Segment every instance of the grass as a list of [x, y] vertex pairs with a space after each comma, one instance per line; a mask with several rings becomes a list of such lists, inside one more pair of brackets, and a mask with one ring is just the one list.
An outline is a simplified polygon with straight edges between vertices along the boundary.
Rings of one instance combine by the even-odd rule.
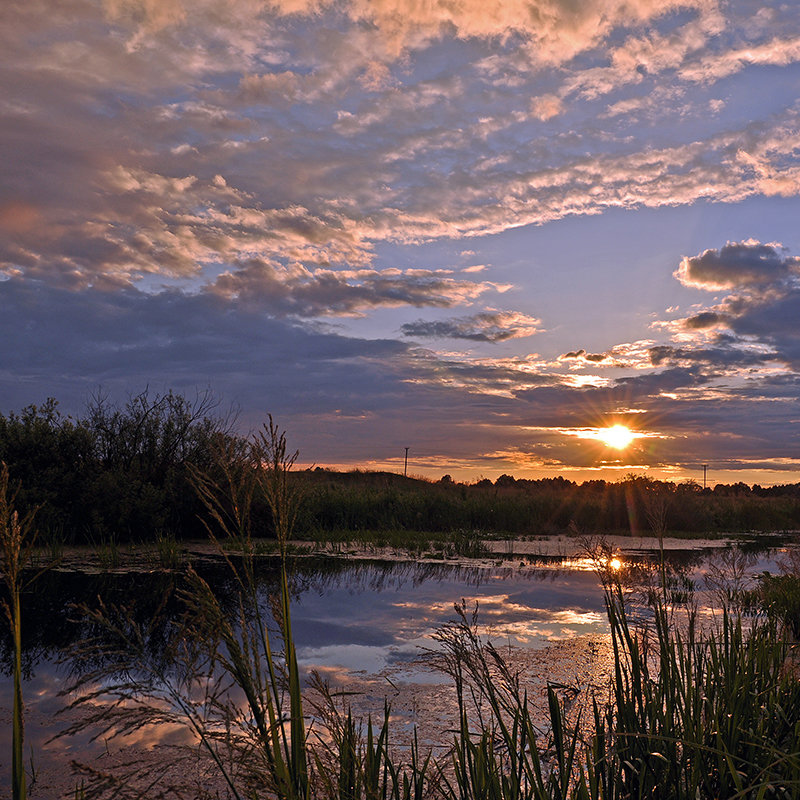
[[[689, 591], [687, 585], [666, 583], [651, 593], [647, 624], [634, 626], [618, 575], [600, 561], [615, 667], [605, 690], [583, 699], [588, 718], [570, 712], [555, 686], [548, 687], [548, 724], [537, 727], [520, 680], [496, 649], [481, 640], [476, 623], [463, 606], [456, 606], [457, 618], [437, 633], [439, 666], [451, 677], [459, 703], [451, 740], [443, 757], [421, 752], [415, 738], [407, 749], [392, 745], [390, 708], [361, 723], [335, 705], [331, 691], [321, 683], [321, 702], [311, 718], [301, 688], [287, 577], [286, 549], [300, 502], [287, 477], [296, 456], [287, 452], [285, 438], [271, 421], [252, 445], [252, 459], [261, 470], [239, 470], [221, 453], [221, 474], [195, 473], [196, 487], [207, 509], [207, 530], [231, 569], [233, 592], [221, 600], [191, 567], [181, 595], [185, 610], [181, 625], [167, 625], [158, 613], [143, 627], [123, 608], [84, 609], [88, 621], [105, 635], [85, 640], [74, 655], [81, 664], [72, 705], [86, 713], [67, 733], [93, 728], [96, 736], [116, 736], [148, 725], [181, 724], [190, 730], [231, 797], [246, 800], [263, 797], [296, 800], [588, 800], [735, 798], [787, 798], [800, 796], [800, 683], [786, 666], [790, 646], [782, 635], [780, 615], [759, 614], [745, 623], [730, 603], [712, 629], [702, 627], [691, 607], [676, 611], [671, 596]], [[273, 514], [283, 566], [279, 591], [270, 609], [257, 594], [255, 549], [251, 533], [251, 503], [258, 494]], [[148, 767], [131, 762], [129, 771], [114, 775], [83, 767], [87, 798], [109, 791], [120, 797], [140, 797], [137, 781], [146, 778], [154, 793], [169, 787]], [[169, 634], [170, 663], [154, 656], [148, 646], [150, 636]], [[466, 534], [461, 547], [470, 548], [476, 537]], [[242, 558], [231, 558], [225, 542]]]
[[95, 546], [95, 554], [101, 570], [108, 571], [116, 569], [120, 566], [121, 560], [120, 548], [115, 537], [109, 536], [103, 539], [99, 544]]
[[[456, 620], [437, 633], [439, 666], [452, 678], [458, 698], [458, 715], [447, 755], [437, 758], [421, 752], [414, 741], [408, 749], [391, 747], [390, 709], [361, 724], [347, 710], [335, 711], [330, 695], [315, 712], [315, 728], [309, 730], [299, 678], [286, 583], [282, 581], [278, 606], [280, 653], [268, 633], [262, 637], [259, 613], [242, 605], [235, 625], [199, 577], [193, 576], [188, 592], [191, 628], [203, 657], [185, 665], [186, 684], [155, 667], [145, 651], [146, 631], [133, 631], [118, 611], [104, 610], [108, 626], [127, 633], [116, 651], [148, 670], [146, 679], [104, 688], [104, 695], [121, 701], [137, 694], [136, 712], [118, 705], [116, 713], [96, 718], [108, 732], [164, 722], [165, 706], [190, 725], [224, 777], [232, 797], [318, 798], [328, 800], [372, 800], [434, 797], [440, 800], [610, 800], [626, 798], [792, 798], [800, 793], [800, 684], [786, 669], [787, 648], [774, 621], [761, 616], [749, 630], [735, 614], [724, 612], [715, 629], [703, 632], [689, 611], [678, 626], [671, 609], [656, 598], [648, 628], [631, 625], [622, 588], [609, 577], [605, 591], [616, 665], [606, 693], [586, 698], [587, 719], [569, 713], [555, 686], [548, 689], [549, 724], [537, 727], [519, 679], [496, 649], [481, 640], [475, 620], [460, 606]], [[222, 674], [245, 698], [244, 707], [219, 690]], [[86, 686], [118, 672], [124, 662], [112, 661], [103, 676], [93, 674]], [[214, 659], [217, 681], [211, 682], [206, 659]], [[93, 706], [101, 695], [89, 693], [80, 700]]]
[[156, 537], [156, 549], [155, 551], [157, 563], [161, 568], [169, 570], [176, 570], [180, 568], [184, 560], [182, 546], [177, 541], [173, 535], [161, 533]]
[[630, 627], [621, 592], [613, 586], [607, 590], [607, 605], [616, 661], [611, 700], [602, 713], [605, 718], [596, 724], [595, 743], [601, 743], [600, 731], [609, 731], [612, 748], [602, 763], [606, 784], [621, 787], [632, 796], [693, 797], [792, 797], [800, 790], [800, 729], [795, 725], [800, 702], [800, 684], [785, 672], [787, 651], [773, 622], [758, 619], [748, 631], [738, 615], [725, 611], [718, 629], [701, 635], [695, 615], [690, 611], [682, 627], [675, 624], [670, 607], [657, 601], [653, 609], [652, 629], [643, 634]]
[[[11, 793], [13, 800], [24, 800], [27, 796], [26, 775], [24, 761], [24, 707], [22, 691], [22, 632], [21, 599], [23, 590], [28, 583], [24, 578], [23, 570], [32, 557], [35, 534], [33, 527], [34, 510], [21, 517], [15, 509], [16, 492], [9, 487], [9, 472], [6, 464], [0, 461], [0, 546], [2, 550], [2, 562], [3, 578], [10, 598], [2, 603], [10, 628], [13, 644], [13, 699], [12, 722], [12, 780]], [[31, 754], [31, 766], [33, 774], [33, 758]]]
[[482, 558], [491, 554], [484, 541], [488, 538], [481, 530], [460, 528], [441, 532], [414, 530], [346, 530], [318, 531], [309, 540], [315, 544], [333, 546], [339, 552], [346, 552], [348, 548], [368, 550], [388, 548], [414, 556], [450, 558], [462, 557], [467, 558]]

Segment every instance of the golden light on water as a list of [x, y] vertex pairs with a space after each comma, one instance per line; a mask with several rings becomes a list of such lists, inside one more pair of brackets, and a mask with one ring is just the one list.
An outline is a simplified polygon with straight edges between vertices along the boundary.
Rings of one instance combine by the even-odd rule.
[[621, 450], [629, 446], [637, 436], [633, 431], [621, 424], [616, 424], [608, 428], [598, 430], [596, 437], [609, 447]]

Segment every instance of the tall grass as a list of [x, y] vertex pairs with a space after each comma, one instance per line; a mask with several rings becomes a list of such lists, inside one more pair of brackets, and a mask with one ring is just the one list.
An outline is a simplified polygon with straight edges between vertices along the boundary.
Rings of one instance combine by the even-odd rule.
[[24, 800], [27, 796], [26, 776], [23, 756], [24, 734], [24, 707], [22, 691], [22, 630], [21, 597], [25, 584], [23, 570], [32, 557], [35, 534], [33, 527], [34, 508], [21, 518], [15, 507], [16, 491], [9, 487], [9, 471], [5, 462], [0, 462], [0, 546], [2, 550], [2, 561], [3, 577], [9, 598], [2, 603], [10, 627], [13, 644], [13, 699], [12, 722], [12, 800]]
[[[112, 739], [145, 725], [181, 725], [190, 730], [218, 776], [217, 791], [221, 784], [235, 800], [263, 797], [302, 800], [323, 796], [375, 800], [421, 800], [430, 762], [412, 747], [408, 771], [389, 758], [388, 708], [378, 728], [369, 723], [365, 742], [351, 716], [338, 714], [331, 702], [325, 705], [326, 729], [309, 734], [293, 635], [285, 549], [295, 520], [297, 499], [286, 477], [297, 455], [287, 452], [285, 437], [270, 420], [242, 459], [221, 451], [216, 476], [195, 469], [196, 488], [206, 507], [208, 533], [230, 568], [236, 590], [232, 603], [216, 596], [207, 582], [190, 567], [181, 595], [185, 610], [181, 626], [174, 630], [167, 660], [156, 658], [146, 645], [153, 632], [165, 628], [159, 613], [145, 626], [137, 625], [129, 611], [121, 607], [83, 608], [87, 621], [99, 634], [82, 642], [72, 656], [79, 662], [78, 677], [69, 690], [74, 698], [70, 707], [82, 711], [81, 719], [66, 728], [62, 736], [91, 729], [96, 737]], [[251, 532], [251, 505], [258, 492], [270, 508], [283, 557], [279, 593], [274, 606], [265, 608], [257, 593], [257, 563]], [[168, 764], [161, 772], [133, 760], [114, 775], [87, 765], [74, 765], [86, 781], [85, 796], [141, 797], [143, 785], [156, 797], [167, 781]], [[195, 760], [194, 754], [186, 753], [187, 764]], [[277, 621], [277, 631], [271, 623], [271, 611]]]
[[649, 627], [633, 627], [622, 587], [606, 572], [605, 594], [614, 656], [614, 667], [607, 694], [586, 698], [590, 719], [568, 713], [554, 686], [548, 688], [549, 721], [544, 730], [537, 729], [517, 676], [511, 672], [496, 649], [481, 643], [463, 608], [459, 609], [459, 620], [439, 633], [444, 668], [454, 679], [458, 698], [459, 724], [451, 749], [451, 766], [444, 796], [450, 800], [503, 800], [573, 798], [580, 800], [610, 800], [626, 798], [790, 798], [800, 796], [800, 684], [787, 668], [787, 646], [774, 622], [761, 618], [748, 629], [740, 617], [725, 611], [714, 630], [702, 631], [692, 611], [679, 623], [661, 597], [654, 594]]
[[[230, 599], [217, 597], [201, 576], [190, 568], [181, 596], [186, 610], [181, 625], [173, 629], [169, 662], [154, 658], [147, 645], [149, 633], [164, 624], [157, 617], [142, 629], [123, 608], [86, 610], [91, 623], [104, 628], [105, 636], [83, 642], [76, 656], [91, 666], [74, 685], [81, 692], [72, 705], [89, 712], [71, 731], [95, 724], [98, 735], [114, 736], [145, 725], [182, 724], [191, 731], [231, 797], [318, 800], [621, 800], [629, 798], [787, 798], [800, 796], [800, 683], [787, 667], [788, 646], [775, 619], [761, 615], [745, 623], [728, 608], [711, 628], [704, 627], [692, 611], [674, 612], [667, 585], [652, 593], [645, 624], [633, 624], [626, 595], [615, 573], [599, 562], [615, 663], [605, 690], [583, 698], [579, 714], [560, 698], [557, 686], [548, 686], [548, 716], [538, 724], [521, 681], [496, 649], [482, 640], [464, 606], [456, 606], [457, 618], [438, 632], [436, 658], [455, 686], [458, 707], [444, 756], [420, 752], [415, 739], [405, 748], [390, 745], [390, 710], [385, 706], [377, 724], [358, 722], [347, 709], [337, 710], [327, 687], [320, 683], [322, 703], [309, 711], [305, 706], [292, 626], [286, 547], [301, 502], [287, 477], [297, 455], [287, 452], [285, 437], [271, 420], [241, 459], [221, 452], [216, 473], [195, 472], [196, 488], [206, 507], [208, 532], [231, 571], [236, 589]], [[259, 495], [270, 509], [283, 558], [279, 593], [271, 607], [257, 595], [257, 560], [251, 535], [253, 499]], [[130, 771], [114, 777], [83, 767], [88, 796], [114, 791], [118, 797], [141, 796], [142, 767], [132, 763]], [[154, 797], [163, 788], [149, 766], [147, 778]]]
[[682, 627], [670, 619], [669, 610], [660, 600], [653, 609], [652, 629], [646, 633], [631, 629], [618, 587], [607, 591], [607, 604], [616, 664], [610, 703], [606, 706], [601, 729], [610, 732], [611, 748], [600, 766], [607, 785], [617, 787], [615, 796], [683, 798], [700, 797], [794, 797], [800, 792], [800, 683], [785, 671], [787, 651], [774, 624], [760, 619], [747, 631], [740, 617], [725, 610], [718, 628], [703, 635], [692, 612]]
[[[201, 578], [192, 573], [187, 594], [193, 639], [186, 652], [199, 647], [204, 655], [185, 662], [183, 685], [167, 669], [153, 676], [158, 680], [136, 682], [137, 712], [118, 704], [117, 715], [101, 714], [106, 733], [147, 722], [164, 724], [167, 701], [175, 712], [168, 721], [187, 720], [234, 797], [339, 800], [409, 800], [431, 796], [443, 800], [615, 800], [625, 798], [788, 798], [800, 796], [800, 683], [786, 668], [788, 648], [773, 620], [758, 617], [749, 629], [738, 616], [725, 610], [713, 630], [704, 630], [690, 611], [680, 623], [656, 593], [647, 627], [633, 626], [622, 587], [609, 575], [605, 589], [615, 667], [606, 690], [568, 708], [557, 686], [548, 686], [546, 719], [537, 719], [519, 678], [495, 648], [481, 640], [475, 620], [459, 605], [456, 620], [436, 634], [438, 665], [452, 678], [458, 700], [451, 741], [444, 756], [421, 753], [414, 740], [408, 748], [390, 747], [390, 713], [386, 707], [378, 725], [358, 723], [347, 710], [336, 711], [330, 697], [313, 711], [315, 725], [310, 731], [297, 666], [284, 571], [278, 606], [281, 646], [276, 649], [258, 609], [247, 607], [240, 596], [236, 625]], [[146, 631], [137, 634], [106, 610], [118, 630], [128, 630], [125, 644], [135, 659], [146, 659]], [[223, 675], [245, 696], [244, 705], [216, 690], [198, 700], [198, 686], [221, 686]], [[118, 700], [131, 699], [133, 686], [120, 686]], [[144, 694], [152, 704], [152, 716], [142, 715]], [[92, 785], [120, 790], [120, 782]], [[111, 661], [108, 668], [118, 673], [122, 662]]]

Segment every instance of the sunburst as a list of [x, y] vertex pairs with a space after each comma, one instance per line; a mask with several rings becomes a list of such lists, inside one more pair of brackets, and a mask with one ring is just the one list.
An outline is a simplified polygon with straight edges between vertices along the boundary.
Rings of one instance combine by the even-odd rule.
[[615, 449], [622, 450], [628, 447], [638, 436], [627, 427], [621, 424], [616, 424], [608, 428], [600, 429], [597, 433], [597, 438], [607, 446]]

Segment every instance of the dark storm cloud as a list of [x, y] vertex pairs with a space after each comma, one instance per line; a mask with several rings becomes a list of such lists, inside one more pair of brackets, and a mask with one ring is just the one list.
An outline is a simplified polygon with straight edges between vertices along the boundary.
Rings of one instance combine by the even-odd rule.
[[739, 297], [727, 298], [721, 306], [729, 315], [728, 326], [733, 333], [743, 336], [755, 336], [773, 342], [779, 347], [785, 342], [797, 340], [800, 335], [800, 285], [787, 286], [786, 284], [772, 287], [770, 292], [763, 297]]
[[[558, 432], [563, 429], [606, 424], [619, 409], [637, 407], [652, 426], [669, 430], [673, 438], [645, 440], [638, 451], [650, 464], [688, 464], [706, 457], [710, 440], [731, 466], [766, 459], [765, 452], [788, 458], [797, 438], [790, 423], [800, 391], [797, 381], [776, 380], [726, 391], [723, 400], [714, 387], [723, 354], [677, 349], [661, 352], [658, 372], [625, 376], [603, 387], [581, 386], [524, 358], [461, 361], [395, 341], [360, 339], [309, 328], [247, 308], [247, 304], [206, 293], [188, 295], [172, 290], [150, 295], [135, 291], [69, 291], [18, 279], [0, 282], [0, 335], [5, 343], [0, 359], [4, 412], [55, 395], [74, 414], [100, 385], [117, 398], [147, 386], [190, 392], [207, 386], [245, 410], [240, 422], [245, 428], [257, 425], [270, 410], [289, 428], [304, 457], [318, 463], [363, 463], [367, 457], [386, 458], [412, 443], [416, 455], [440, 459], [446, 468], [445, 452], [453, 461], [486, 459], [511, 467], [505, 459], [523, 439], [543, 464], [579, 466], [597, 457], [597, 447]], [[698, 425], [707, 433], [698, 440]], [[765, 396], [778, 401], [764, 405]]]
[[759, 288], [773, 284], [800, 272], [800, 258], [788, 256], [780, 246], [752, 241], [726, 243], [721, 249], [708, 249], [697, 256], [683, 258], [675, 275], [682, 283], [688, 286], [710, 290], [720, 290], [750, 287]]
[[667, 360], [706, 362], [710, 365], [716, 364], [721, 368], [737, 364], [743, 367], [768, 362], [783, 363], [793, 370], [800, 369], [800, 259], [790, 255], [780, 245], [749, 242], [729, 244], [718, 250], [708, 250], [693, 259], [684, 259], [675, 276], [689, 285], [708, 290], [726, 288], [734, 291], [716, 305], [677, 322], [674, 326], [685, 334], [698, 337], [696, 342], [689, 341], [679, 347], [659, 346], [650, 350], [653, 363], [657, 365]]
[[381, 366], [408, 352], [404, 344], [386, 340], [364, 340], [320, 333], [254, 312], [206, 294], [190, 295], [172, 291], [150, 296], [133, 290], [110, 292], [95, 290], [72, 292], [13, 279], [0, 283], [0, 331], [4, 344], [0, 365], [4, 388], [4, 411], [51, 395], [77, 403], [100, 384], [119, 390], [151, 384], [181, 388], [207, 384], [225, 388], [226, 394], [251, 407], [266, 408], [270, 403], [285, 408], [318, 410], [322, 405], [363, 408], [400, 389], [390, 367]]
[[673, 364], [695, 364], [705, 367], [712, 372], [720, 372], [732, 367], [738, 368], [763, 365], [777, 360], [774, 354], [744, 349], [737, 347], [693, 347], [689, 346], [681, 347], [670, 345], [660, 345], [648, 349], [652, 364], [657, 367]]
[[684, 322], [684, 326], [688, 329], [704, 329], [713, 327], [726, 321], [726, 318], [718, 313], [709, 311], [705, 311], [688, 318]]
[[437, 321], [429, 321], [419, 320], [401, 325], [401, 330], [404, 336], [423, 338], [450, 338], [484, 342], [500, 342], [516, 338], [527, 337], [539, 332], [541, 323], [539, 319], [517, 312], [486, 312], [469, 316]]

